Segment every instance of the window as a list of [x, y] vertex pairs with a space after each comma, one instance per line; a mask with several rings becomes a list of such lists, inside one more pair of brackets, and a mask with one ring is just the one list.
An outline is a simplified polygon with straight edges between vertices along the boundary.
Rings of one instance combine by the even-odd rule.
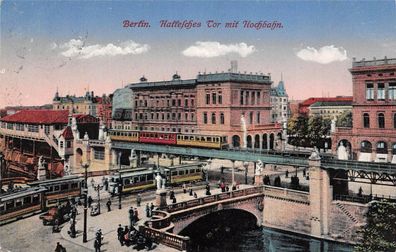
[[206, 95], [206, 104], [210, 104], [210, 95], [208, 92]]
[[188, 113], [185, 113], [185, 121], [188, 121]]
[[256, 123], [259, 124], [260, 124], [260, 112], [257, 112], [256, 119]]
[[28, 131], [31, 132], [39, 132], [39, 128], [38, 125], [28, 125]]
[[396, 130], [396, 112], [393, 116], [393, 126]]
[[240, 105], [244, 105], [244, 91], [241, 91], [240, 94]]
[[219, 92], [218, 97], [218, 103], [221, 104], [222, 104], [222, 92]]
[[213, 113], [211, 115], [211, 122], [212, 124], [216, 124], [216, 115], [217, 114]]
[[188, 105], [188, 99], [185, 99], [184, 102], [184, 106], [187, 107]]
[[104, 160], [104, 150], [94, 149], [94, 159], [99, 160]]
[[259, 90], [257, 93], [257, 104], [260, 104], [260, 100], [261, 94]]
[[246, 105], [250, 104], [249, 103], [250, 95], [249, 91], [246, 91]]
[[[224, 124], [224, 120], [225, 122], [224, 118], [224, 114], [222, 111], [220, 114], [220, 124]], [[396, 115], [395, 113], [395, 117], [396, 119]]]
[[368, 113], [364, 113], [363, 116], [363, 127], [366, 128], [370, 128], [370, 120], [369, 115]]
[[16, 130], [19, 131], [24, 131], [24, 125], [22, 124], [16, 124]]
[[252, 102], [253, 106], [255, 103], [255, 99], [256, 97], [255, 92], [252, 92], [252, 98], [251, 96]]
[[379, 113], [378, 116], [378, 128], [385, 128], [385, 118], [383, 113]]
[[178, 105], [180, 108], [181, 104], [181, 99], [178, 99]]
[[377, 95], [377, 99], [380, 100], [385, 100], [385, 88], [384, 83], [378, 83]]
[[64, 142], [62, 141], [60, 141], [60, 148], [63, 148], [64, 146]]
[[71, 148], [71, 141], [66, 141], [66, 148]]
[[376, 149], [377, 153], [386, 154], [387, 154], [387, 144], [385, 142], [381, 141], [377, 143], [377, 147]]
[[217, 94], [216, 93], [212, 93], [212, 103], [215, 104], [216, 104], [217, 100]]
[[172, 99], [172, 106], [176, 106], [176, 100], [174, 99]]
[[204, 124], [207, 124], [208, 123], [207, 112], [204, 112], [203, 115], [203, 120]]
[[250, 112], [249, 115], [249, 124], [253, 124], [253, 112]]
[[395, 82], [393, 83], [389, 83], [388, 96], [390, 100], [396, 100], [396, 84]]
[[372, 83], [367, 83], [366, 86], [366, 100], [373, 100], [374, 98], [374, 87]]
[[191, 103], [192, 108], [194, 105], [194, 100], [192, 98]]
[[[14, 125], [13, 123], [7, 123], [7, 129], [13, 129]], [[29, 126], [30, 126], [30, 125], [29, 124]]]
[[191, 121], [194, 121], [195, 120], [194, 116], [195, 118], [194, 113], [192, 113], [191, 116]]

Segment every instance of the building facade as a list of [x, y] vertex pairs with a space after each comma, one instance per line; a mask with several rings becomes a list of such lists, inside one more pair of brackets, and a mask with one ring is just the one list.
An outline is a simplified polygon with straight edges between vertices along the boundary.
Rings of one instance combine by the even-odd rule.
[[278, 85], [272, 88], [271, 89], [271, 99], [270, 97], [271, 105], [271, 122], [275, 123], [276, 122], [281, 124], [282, 125], [286, 125], [287, 122], [290, 117], [290, 113], [289, 100], [288, 95], [285, 88], [283, 80], [281, 80], [278, 84]]
[[362, 61], [353, 61], [351, 71], [353, 83], [353, 106], [352, 110], [353, 118], [353, 128], [337, 128], [332, 137], [333, 147], [333, 152], [337, 154], [337, 147], [342, 144], [347, 147], [351, 158], [363, 161], [388, 162], [396, 163], [396, 63], [396, 59], [386, 59], [366, 61], [364, 58]]
[[67, 95], [63, 97], [59, 96], [59, 92], [57, 91], [53, 99], [53, 110], [67, 110], [73, 114], [85, 114], [100, 118], [105, 126], [109, 128], [111, 125], [111, 118], [112, 102], [110, 96], [103, 95], [102, 97], [98, 96], [95, 96], [93, 91], [89, 92], [89, 91], [83, 96], [78, 97], [74, 95]]
[[304, 116], [309, 116], [310, 110], [310, 106], [318, 102], [341, 102], [339, 103], [348, 102], [352, 102], [352, 97], [350, 96], [337, 96], [335, 97], [312, 97], [307, 99], [303, 101], [298, 104], [298, 114]]
[[[270, 76], [254, 74], [243, 74], [230, 72], [223, 73], [198, 74], [196, 79], [182, 80], [178, 74], [173, 75], [171, 81], [150, 82], [143, 76], [138, 83], [132, 83], [123, 90], [118, 90], [114, 95], [114, 102], [118, 105], [113, 111], [113, 127], [136, 130], [205, 134], [226, 136], [230, 146], [263, 149], [272, 149], [281, 144], [276, 142], [281, 130], [280, 125], [271, 122], [270, 88], [272, 83]], [[119, 96], [121, 100], [132, 99], [128, 106], [122, 106], [123, 102], [115, 98]]]
[[317, 102], [309, 106], [309, 114], [312, 116], [320, 116], [325, 119], [337, 120], [340, 115], [346, 112], [351, 111], [352, 111], [352, 100], [350, 101], [323, 101]]

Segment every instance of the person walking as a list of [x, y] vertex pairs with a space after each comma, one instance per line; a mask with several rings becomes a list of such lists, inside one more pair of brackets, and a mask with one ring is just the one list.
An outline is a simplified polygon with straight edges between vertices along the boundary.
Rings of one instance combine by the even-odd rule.
[[134, 212], [133, 207], [130, 207], [129, 212], [130, 227], [132, 227], [134, 224], [134, 217], [135, 219], [134, 215]]
[[146, 217], [149, 218], [150, 216], [150, 208], [149, 203], [146, 203], [145, 212], [146, 210]]
[[61, 242], [57, 242], [56, 249], [55, 247], [55, 252], [66, 252], [66, 249], [59, 243]]
[[123, 235], [124, 231], [120, 223], [117, 230], [117, 236], [119, 241], [122, 247], [123, 245], [124, 247], [124, 240]]
[[182, 186], [183, 188], [183, 192], [186, 193], [187, 191], [186, 185], [184, 182]]
[[98, 240], [99, 239], [95, 239], [94, 244], [95, 252], [100, 252], [100, 244]]
[[137, 207], [140, 207], [141, 203], [142, 198], [141, 200], [141, 196], [140, 192], [137, 196]]
[[138, 215], [138, 209], [136, 208], [134, 208], [134, 223], [135, 223], [139, 220]]
[[290, 171], [286, 170], [285, 175], [286, 178], [288, 178], [289, 172]]
[[106, 204], [106, 205], [109, 213], [111, 210], [111, 205], [112, 203], [110, 198], [109, 198]]
[[91, 204], [93, 203], [93, 200], [91, 196], [88, 196], [87, 203], [88, 201], [88, 207], [91, 208]]
[[155, 207], [152, 201], [150, 205], [151, 214], [152, 216], [152, 213]]

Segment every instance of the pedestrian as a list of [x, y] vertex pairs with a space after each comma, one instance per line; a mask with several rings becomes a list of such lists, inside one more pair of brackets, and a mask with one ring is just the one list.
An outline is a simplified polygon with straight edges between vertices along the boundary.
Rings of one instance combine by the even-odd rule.
[[135, 223], [139, 220], [138, 215], [138, 209], [136, 208], [134, 208], [134, 213]]
[[57, 242], [56, 249], [55, 247], [55, 252], [66, 252], [66, 249], [59, 243], [61, 242]]
[[359, 187], [358, 196], [361, 197], [363, 192], [362, 187]]
[[224, 182], [221, 182], [220, 186], [221, 190], [221, 192], [225, 192], [226, 188], [225, 190], [225, 186]]
[[141, 203], [141, 196], [140, 192], [137, 196], [137, 207], [140, 207]]
[[89, 209], [90, 208], [92, 203], [93, 203], [93, 200], [91, 196], [88, 196], [88, 201], [87, 199], [88, 205]]
[[150, 207], [151, 213], [151, 217], [152, 215], [155, 207], [153, 203], [154, 202], [151, 202]]
[[59, 221], [58, 217], [56, 218], [55, 218], [53, 227], [52, 232], [54, 233], [55, 232], [59, 232]]
[[305, 178], [306, 174], [306, 169], [304, 167], [303, 171], [303, 175]]
[[105, 176], [103, 176], [102, 179], [102, 184], [104, 185], [105, 180], [106, 180]]
[[134, 224], [134, 212], [133, 207], [130, 207], [129, 212], [130, 227], [132, 227]]
[[285, 174], [286, 178], [288, 178], [289, 172], [287, 169]]
[[236, 185], [234, 183], [232, 186], [232, 191], [236, 190]]
[[124, 247], [124, 241], [123, 234], [124, 232], [122, 227], [120, 223], [117, 230], [117, 236], [119, 241], [122, 247], [123, 245]]
[[173, 197], [173, 199], [172, 203], [175, 204], [176, 202], [176, 197]]
[[224, 172], [224, 166], [222, 164], [220, 168], [221, 168], [221, 174], [225, 173]]
[[106, 178], [104, 182], [104, 186], [106, 191], [108, 191], [108, 184], [109, 186], [108, 178]]
[[229, 190], [229, 186], [227, 184], [225, 188], [226, 190], [227, 193]]
[[146, 209], [146, 217], [149, 218], [150, 216], [150, 207], [148, 202], [146, 205], [145, 211]]
[[186, 193], [187, 192], [186, 185], [184, 182], [182, 186], [183, 188], [183, 192]]
[[102, 241], [103, 237], [101, 229], [98, 229], [97, 233], [96, 231], [96, 240], [98, 240], [99, 244], [99, 248], [102, 244]]
[[98, 239], [95, 239], [94, 244], [95, 252], [100, 252], [100, 245]]
[[194, 189], [190, 188], [189, 193], [190, 196], [193, 196], [193, 190]]
[[170, 200], [172, 200], [175, 196], [173, 195], [175, 195], [173, 190], [171, 190], [169, 194], [170, 196]]
[[198, 193], [194, 192], [194, 198], [197, 198], [197, 194]]
[[[125, 226], [124, 231], [123, 229], [122, 237], [123, 241], [125, 244], [125, 245], [129, 246], [129, 230], [128, 226]], [[133, 228], [132, 226], [131, 228]]]
[[111, 204], [111, 199], [109, 198], [106, 204], [108, 211], [109, 213], [111, 210], [111, 206], [112, 202]]

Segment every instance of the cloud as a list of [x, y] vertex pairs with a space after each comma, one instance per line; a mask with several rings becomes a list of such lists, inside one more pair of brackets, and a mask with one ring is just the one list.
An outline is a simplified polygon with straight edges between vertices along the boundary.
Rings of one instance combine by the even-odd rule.
[[346, 50], [342, 48], [343, 47], [338, 48], [333, 45], [329, 45], [331, 46], [324, 46], [320, 48], [318, 50], [312, 47], [308, 47], [297, 52], [296, 56], [305, 61], [309, 61], [316, 62], [322, 64], [326, 64], [337, 61], [343, 61], [347, 59], [347, 54]]
[[[145, 53], [150, 49], [149, 45], [145, 44], [140, 44], [135, 42], [131, 40], [116, 45], [112, 43], [105, 45], [96, 44], [92, 45], [85, 45], [85, 41], [78, 39], [71, 39], [70, 41], [59, 46], [59, 48], [64, 49], [61, 53], [64, 57], [76, 57], [82, 59], [88, 59], [93, 57], [102, 56], [107, 56], [126, 55], [131, 54], [135, 55]], [[56, 46], [52, 46], [52, 48], [56, 48]]]
[[248, 46], [247, 44], [243, 42], [235, 44], [222, 44], [218, 42], [214, 41], [209, 41], [203, 42], [198, 40], [194, 45], [187, 47], [182, 53], [184, 56], [191, 57], [209, 58], [223, 56], [227, 54], [233, 53], [237, 53], [242, 57], [246, 57], [255, 51], [255, 47], [252, 45]]

